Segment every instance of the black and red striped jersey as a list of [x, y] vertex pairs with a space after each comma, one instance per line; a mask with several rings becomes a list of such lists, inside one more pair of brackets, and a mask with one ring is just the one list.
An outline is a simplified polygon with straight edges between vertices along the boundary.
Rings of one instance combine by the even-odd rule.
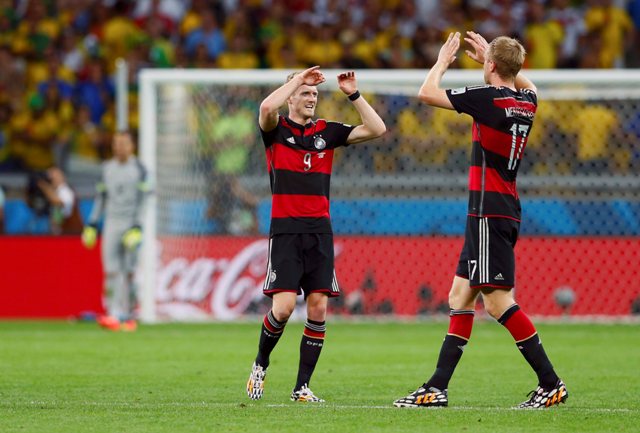
[[534, 91], [527, 89], [516, 91], [505, 87], [483, 86], [471, 86], [458, 89], [448, 89], [446, 93], [454, 108], [460, 113], [466, 113], [473, 117], [471, 162], [469, 172], [469, 215], [481, 217], [499, 217], [510, 218], [521, 221], [521, 207], [516, 185], [516, 178], [533, 122], [537, 107], [537, 97]]
[[301, 125], [284, 116], [279, 116], [277, 127], [267, 132], [261, 130], [262, 137], [266, 150], [266, 156], [272, 194], [271, 226], [270, 231], [271, 235], [286, 233], [332, 233], [329, 209], [330, 191], [330, 181], [333, 163], [334, 149], [341, 146], [347, 146], [347, 139], [354, 126], [320, 119]]

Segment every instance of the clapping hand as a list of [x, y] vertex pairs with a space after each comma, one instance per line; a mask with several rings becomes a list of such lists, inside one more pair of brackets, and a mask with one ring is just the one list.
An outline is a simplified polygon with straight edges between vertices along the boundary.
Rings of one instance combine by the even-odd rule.
[[464, 38], [466, 42], [470, 44], [474, 51], [469, 50], [465, 50], [466, 54], [471, 58], [477, 62], [483, 64], [485, 60], [485, 54], [488, 48], [489, 44], [481, 35], [475, 32], [471, 31], [466, 31], [468, 37]]

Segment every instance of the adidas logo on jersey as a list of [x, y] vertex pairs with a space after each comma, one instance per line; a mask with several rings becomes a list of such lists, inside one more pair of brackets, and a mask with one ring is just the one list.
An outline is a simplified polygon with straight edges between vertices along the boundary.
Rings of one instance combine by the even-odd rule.
[[295, 144], [295, 140], [294, 137], [289, 137], [285, 140], [288, 142], [292, 144]]
[[499, 280], [503, 281], [504, 279], [504, 278], [500, 272], [499, 274], [497, 274], [494, 278], [494, 280]]

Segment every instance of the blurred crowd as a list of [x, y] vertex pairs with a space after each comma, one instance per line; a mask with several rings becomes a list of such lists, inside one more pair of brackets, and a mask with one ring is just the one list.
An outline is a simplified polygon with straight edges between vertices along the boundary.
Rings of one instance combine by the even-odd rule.
[[[449, 31], [474, 29], [489, 39], [504, 34], [519, 37], [529, 52], [526, 68], [606, 68], [637, 67], [639, 62], [637, 30], [640, 24], [640, 0], [531, 1], [513, 0], [197, 0], [117, 0], [0, 0], [0, 171], [45, 170], [54, 164], [66, 170], [70, 164], [96, 163], [108, 157], [115, 122], [113, 74], [117, 57], [126, 59], [129, 66], [129, 127], [134, 131], [138, 128], [136, 74], [143, 68], [301, 68], [314, 64], [336, 68], [429, 68], [435, 60], [440, 46]], [[465, 56], [459, 56], [457, 68], [474, 68], [479, 66]], [[412, 122], [408, 114], [394, 122]]]

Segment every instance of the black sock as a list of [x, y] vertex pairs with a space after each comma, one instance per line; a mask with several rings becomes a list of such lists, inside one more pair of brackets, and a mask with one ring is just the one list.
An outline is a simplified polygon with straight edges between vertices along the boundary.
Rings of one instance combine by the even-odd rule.
[[266, 369], [269, 364], [269, 357], [280, 338], [287, 322], [281, 322], [275, 319], [271, 310], [270, 310], [264, 318], [261, 331], [258, 354], [255, 361], [256, 363]]
[[546, 389], [553, 388], [558, 379], [551, 363], [544, 350], [534, 325], [528, 317], [516, 303], [504, 312], [498, 320], [511, 334], [516, 342], [516, 345], [537, 375], [539, 385]]
[[442, 390], [448, 389], [448, 384], [461, 357], [464, 349], [468, 341], [462, 338], [448, 334], [445, 338], [443, 342], [437, 363], [436, 369], [433, 375], [424, 385], [425, 388], [433, 387]]
[[538, 378], [539, 385], [548, 390], [549, 389], [553, 388], [559, 379], [545, 351], [537, 333], [526, 340], [517, 343], [518, 348], [526, 360], [534, 370]]
[[296, 385], [294, 389], [298, 390], [309, 383], [322, 349], [324, 341], [326, 327], [324, 321], [320, 322], [307, 319], [302, 338], [300, 348], [300, 358], [299, 367]]

